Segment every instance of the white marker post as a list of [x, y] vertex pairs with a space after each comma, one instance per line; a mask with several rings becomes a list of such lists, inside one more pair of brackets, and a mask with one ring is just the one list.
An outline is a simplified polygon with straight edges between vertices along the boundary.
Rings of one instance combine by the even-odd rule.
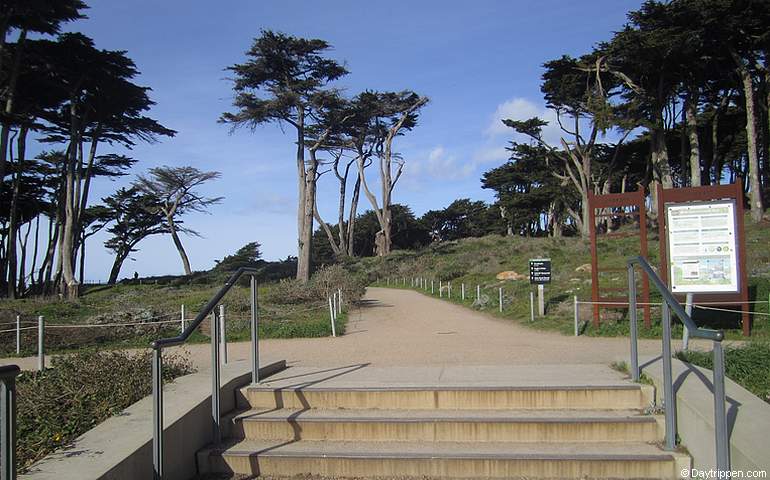
[[538, 312], [540, 317], [543, 317], [545, 314], [544, 291], [544, 285], [542, 284], [538, 284]]
[[577, 298], [576, 294], [574, 297], [573, 295], [574, 309], [574, 335], [577, 336], [579, 335], [579, 307]]
[[342, 312], [342, 294], [341, 289], [338, 288], [338, 313], [341, 314]]
[[333, 337], [336, 337], [335, 318], [334, 309], [331, 296], [328, 298], [329, 304], [330, 320]]
[[499, 290], [499, 312], [502, 313], [503, 309], [503, 294], [502, 287], [500, 287]]
[[44, 338], [44, 317], [39, 315], [38, 320], [38, 370], [42, 372], [45, 368]]
[[186, 319], [185, 306], [183, 303], [181, 306], [181, 332], [184, 332], [186, 325]]
[[451, 299], [451, 282], [447, 282], [448, 292], [448, 299], [452, 300]]
[[480, 306], [480, 285], [477, 284], [476, 295], [476, 299]]
[[434, 280], [431, 280], [431, 294], [433, 295], [435, 293], [434, 290]]
[[443, 296], [442, 283], [440, 279], [439, 282], [439, 297], [442, 298], [443, 298]]
[[530, 290], [530, 318], [531, 322], [534, 322], [535, 317], [534, 296], [534, 292]]
[[465, 290], [464, 283], [462, 283], [461, 286], [461, 298], [464, 303], [465, 300]]
[[16, 315], [16, 355], [20, 354], [20, 315]]

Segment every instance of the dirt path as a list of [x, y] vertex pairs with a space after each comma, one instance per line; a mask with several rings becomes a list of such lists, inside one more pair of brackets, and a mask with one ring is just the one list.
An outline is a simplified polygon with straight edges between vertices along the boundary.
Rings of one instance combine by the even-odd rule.
[[[375, 366], [568, 364], [608, 363], [629, 357], [629, 340], [625, 338], [607, 338], [575, 337], [532, 329], [411, 291], [379, 288], [369, 288], [362, 306], [351, 311], [346, 335], [336, 338], [298, 339], [268, 339], [260, 342], [262, 363], [285, 358], [290, 365], [331, 367], [365, 363]], [[205, 344], [184, 346], [198, 368], [206, 369], [210, 360], [210, 346]], [[229, 359], [236, 360], [249, 358], [249, 343], [229, 344]], [[657, 355], [661, 348], [659, 340], [641, 340], [640, 355]], [[36, 368], [36, 357], [1, 359], [0, 364], [17, 363], [24, 369]]]

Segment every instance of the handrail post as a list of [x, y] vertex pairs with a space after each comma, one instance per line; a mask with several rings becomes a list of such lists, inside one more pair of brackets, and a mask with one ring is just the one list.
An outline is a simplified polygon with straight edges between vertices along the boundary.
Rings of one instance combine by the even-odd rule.
[[714, 413], [716, 436], [715, 440], [716, 456], [716, 465], [718, 471], [725, 472], [730, 470], [730, 448], [726, 412], [724, 351], [720, 341], [713, 341], [713, 374], [714, 396]]
[[220, 343], [221, 349], [220, 356], [222, 364], [227, 364], [228, 360], [226, 322], [226, 318], [225, 305], [220, 303], [219, 308], [219, 323]]
[[676, 403], [673, 391], [672, 364], [671, 341], [671, 322], [669, 304], [665, 300], [662, 305], [662, 321], [663, 339], [662, 352], [664, 384], [665, 426], [665, 450], [674, 450], [676, 439]]
[[628, 280], [629, 302], [630, 343], [630, 354], [631, 374], [633, 381], [639, 381], [640, 377], [638, 354], [638, 331], [637, 304], [636, 285], [635, 272], [633, 264], [628, 264]]
[[212, 368], [212, 390], [211, 405], [212, 431], [213, 443], [217, 444], [221, 443], [220, 413], [220, 374], [219, 339], [220, 335], [219, 328], [219, 323], [217, 318], [216, 311], [212, 311], [210, 323], [211, 327], [211, 346]]
[[250, 279], [251, 301], [251, 337], [252, 383], [255, 384], [259, 383], [259, 357], [258, 314], [258, 284], [255, 276], [251, 275]]
[[152, 356], [152, 378], [153, 400], [153, 480], [163, 480], [163, 392], [162, 369], [162, 348], [154, 348]]
[[15, 365], [9, 365], [2, 368], [2, 378], [0, 378], [0, 461], [1, 468], [0, 475], [0, 480], [16, 480], [16, 411], [17, 405], [15, 380], [20, 371], [19, 367]]

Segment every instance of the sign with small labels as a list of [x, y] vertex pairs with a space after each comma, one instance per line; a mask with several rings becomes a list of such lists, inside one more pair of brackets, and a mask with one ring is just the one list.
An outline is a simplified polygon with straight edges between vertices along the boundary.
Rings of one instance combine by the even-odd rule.
[[541, 285], [551, 283], [551, 258], [546, 259], [530, 259], [529, 264], [529, 269], [530, 283]]

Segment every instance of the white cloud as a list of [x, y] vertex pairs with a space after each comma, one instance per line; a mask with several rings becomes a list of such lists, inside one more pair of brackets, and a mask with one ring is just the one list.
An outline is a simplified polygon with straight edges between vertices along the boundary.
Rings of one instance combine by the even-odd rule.
[[476, 164], [495, 163], [507, 160], [511, 154], [504, 146], [498, 145], [496, 146], [488, 145], [477, 149], [473, 155], [473, 159]]
[[483, 133], [492, 141], [505, 134], [507, 141], [513, 140], [522, 143], [532, 141], [529, 137], [517, 133], [502, 123], [503, 119], [526, 120], [537, 116], [548, 123], [543, 129], [543, 139], [552, 146], [558, 146], [564, 133], [559, 126], [555, 111], [547, 108], [543, 104], [539, 104], [522, 97], [515, 97], [498, 105]]
[[427, 177], [442, 180], [458, 180], [466, 178], [473, 174], [476, 168], [476, 162], [462, 162], [458, 160], [457, 156], [448, 152], [443, 146], [439, 145], [430, 150], [426, 156], [406, 164], [405, 169], [410, 176], [419, 177]]

